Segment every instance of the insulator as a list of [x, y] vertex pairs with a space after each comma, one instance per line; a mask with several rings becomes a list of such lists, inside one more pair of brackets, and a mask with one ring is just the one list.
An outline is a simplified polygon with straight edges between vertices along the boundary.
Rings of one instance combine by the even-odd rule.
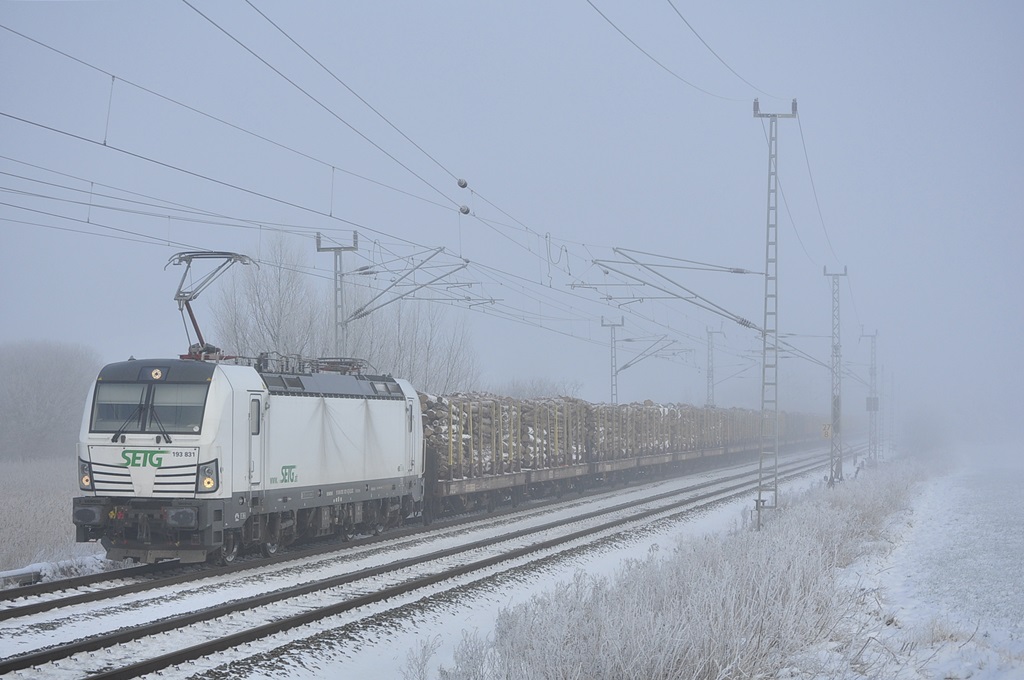
[[462, 205], [459, 209], [460, 213], [466, 215], [470, 214], [470, 209], [467, 205]]
[[458, 186], [461, 188], [467, 188], [468, 184], [468, 183], [465, 179], [459, 178], [457, 181]]

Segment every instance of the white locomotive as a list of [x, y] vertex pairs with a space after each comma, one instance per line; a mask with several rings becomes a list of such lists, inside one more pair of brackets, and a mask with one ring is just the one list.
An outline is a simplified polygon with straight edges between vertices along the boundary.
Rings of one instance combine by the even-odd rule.
[[298, 537], [380, 531], [421, 509], [424, 492], [424, 450], [419, 397], [408, 382], [387, 376], [357, 375], [329, 371], [294, 373], [188, 359], [122, 361], [103, 367], [88, 400], [78, 448], [80, 495], [73, 500], [73, 516], [78, 541], [101, 540], [111, 559], [133, 558], [146, 563], [173, 558], [196, 563], [217, 556], [229, 563], [244, 548], [259, 546], [268, 555]]

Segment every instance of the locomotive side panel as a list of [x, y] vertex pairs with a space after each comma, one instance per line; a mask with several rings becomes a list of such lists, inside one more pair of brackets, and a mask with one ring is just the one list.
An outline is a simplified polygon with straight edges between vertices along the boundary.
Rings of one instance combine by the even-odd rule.
[[369, 400], [361, 398], [311, 397], [271, 395], [266, 420], [266, 487], [268, 492], [304, 486], [344, 483], [363, 485], [415, 474], [406, 459], [407, 439], [405, 405], [403, 400]]

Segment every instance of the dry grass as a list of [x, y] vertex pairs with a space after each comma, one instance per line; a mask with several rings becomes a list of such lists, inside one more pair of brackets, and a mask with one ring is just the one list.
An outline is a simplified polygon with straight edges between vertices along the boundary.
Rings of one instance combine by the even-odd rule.
[[[582, 573], [570, 584], [499, 613], [493, 636], [485, 640], [468, 635], [454, 655], [454, 668], [439, 669], [440, 677], [450, 680], [476, 678], [690, 678], [702, 680], [775, 676], [795, 654], [815, 643], [827, 642], [851, 606], [849, 596], [837, 582], [838, 571], [876, 544], [889, 516], [904, 507], [916, 474], [888, 469], [833, 490], [815, 489], [781, 512], [775, 513], [765, 531], [740, 530], [723, 537], [681, 541], [671, 557], [655, 554], [624, 566], [614, 578], [598, 578]], [[407, 676], [427, 677], [422, 657]]]
[[12, 570], [41, 562], [54, 562], [74, 559], [102, 552], [97, 544], [78, 544], [75, 540], [75, 530], [72, 520], [72, 498], [78, 493], [76, 459], [72, 455], [68, 457], [6, 462], [0, 481], [0, 528], [3, 538], [0, 550], [0, 571]]

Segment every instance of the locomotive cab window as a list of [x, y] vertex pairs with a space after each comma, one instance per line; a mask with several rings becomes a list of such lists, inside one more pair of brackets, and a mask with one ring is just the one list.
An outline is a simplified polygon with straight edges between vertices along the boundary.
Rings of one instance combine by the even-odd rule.
[[250, 431], [250, 435], [260, 435], [260, 423], [261, 415], [260, 402], [257, 398], [250, 401], [250, 411], [249, 415]]
[[168, 433], [191, 434], [198, 433], [201, 428], [208, 386], [204, 384], [177, 384], [163, 383], [152, 386], [153, 394], [145, 431], [157, 433], [164, 431]]
[[142, 384], [128, 384], [102, 383], [97, 385], [94, 401], [90, 429], [95, 432], [114, 432], [123, 427], [128, 431], [139, 431], [145, 399], [146, 386]]
[[282, 376], [270, 375], [264, 377], [264, 381], [268, 388], [271, 389], [281, 390], [286, 389], [285, 381]]
[[402, 394], [401, 389], [397, 383], [392, 383], [381, 381], [374, 381], [370, 383], [375, 394], [381, 395]]
[[201, 430], [208, 388], [208, 384], [185, 384], [163, 383], [158, 384], [124, 383], [98, 383], [95, 393], [90, 426], [91, 432], [198, 434]]

